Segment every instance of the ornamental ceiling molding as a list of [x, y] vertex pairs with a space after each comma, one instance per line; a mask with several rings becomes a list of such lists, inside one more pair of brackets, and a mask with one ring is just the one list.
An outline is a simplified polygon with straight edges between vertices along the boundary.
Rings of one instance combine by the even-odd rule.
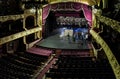
[[24, 16], [23, 14], [19, 15], [10, 15], [4, 16], [0, 16], [0, 22], [4, 22], [10, 20], [17, 20], [25, 17]]
[[79, 3], [86, 4], [90, 6], [94, 5], [98, 5], [100, 2], [100, 0], [50, 0], [49, 3], [50, 4], [58, 3], [63, 2], [75, 2]]
[[49, 10], [54, 11], [78, 11], [82, 10], [82, 5], [84, 4], [72, 2], [60, 2], [62, 3], [50, 4], [50, 8], [52, 8]]

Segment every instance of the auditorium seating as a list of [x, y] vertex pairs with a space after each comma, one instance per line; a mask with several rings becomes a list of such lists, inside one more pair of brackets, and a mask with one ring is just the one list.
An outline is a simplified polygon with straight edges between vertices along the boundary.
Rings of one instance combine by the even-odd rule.
[[7, 53], [3, 55], [0, 59], [0, 79], [36, 79], [33, 77], [37, 76], [35, 75], [41, 72], [39, 72], [42, 68], [42, 66], [43, 68], [45, 64], [46, 66], [46, 62], [51, 58], [47, 55], [47, 56], [43, 54], [41, 55], [36, 54], [32, 53], [30, 53], [27, 51], [25, 52], [16, 52], [12, 54]]
[[[36, 79], [35, 76], [37, 77], [36, 74], [43, 74], [43, 71], [45, 74], [45, 78], [47, 79], [51, 78], [52, 79], [115, 79], [115, 77], [110, 65], [107, 59], [105, 59], [99, 60], [92, 56], [91, 58], [90, 54], [90, 50], [86, 49], [87, 50], [63, 50], [59, 51], [62, 52], [56, 57], [55, 55], [55, 59], [56, 61], [52, 63], [53, 65], [49, 67], [48, 68], [46, 62], [50, 59], [51, 53], [52, 55], [53, 50], [45, 48], [33, 47], [31, 49], [27, 49], [30, 51], [20, 52], [16, 52], [12, 54], [7, 53], [3, 55], [0, 59], [0, 78], [3, 79]], [[39, 79], [42, 79], [43, 76], [39, 76]], [[46, 68], [48, 69], [44, 71], [44, 69]], [[38, 53], [31, 52], [34, 51]], [[41, 68], [43, 70], [40, 72]], [[47, 55], [48, 54], [50, 55]]]
[[83, 57], [75, 55], [72, 55], [71, 53], [71, 56], [68, 51], [68, 53], [69, 55], [60, 55], [56, 61], [56, 62], [45, 75], [45, 78], [48, 79], [115, 79], [115, 77], [111, 67], [107, 59], [105, 59], [99, 60], [94, 57], [87, 56], [85, 57], [86, 56]]
[[65, 55], [64, 56], [66, 55], [77, 56], [83, 57], [90, 56], [90, 52], [89, 51], [91, 50], [87, 49], [85, 50], [63, 50], [61, 54], [61, 55]]

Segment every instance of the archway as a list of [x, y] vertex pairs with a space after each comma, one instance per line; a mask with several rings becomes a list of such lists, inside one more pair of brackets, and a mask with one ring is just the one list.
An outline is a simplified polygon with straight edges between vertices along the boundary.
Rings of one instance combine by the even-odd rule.
[[[62, 3], [57, 3], [48, 5], [44, 7], [43, 8], [43, 14], [42, 12], [43, 16], [42, 14], [43, 19], [42, 17], [43, 32], [43, 38], [45, 35], [45, 37], [49, 36], [48, 34], [54, 30], [52, 29], [54, 29], [59, 26], [61, 25], [65, 26], [63, 25], [67, 26], [65, 25], [69, 26], [67, 27], [71, 26], [69, 27], [74, 26], [79, 26], [83, 24], [83, 23], [88, 25], [88, 26], [92, 27], [92, 11], [91, 6], [89, 6], [85, 4], [73, 2], [63, 2], [65, 3], [60, 2]], [[62, 16], [63, 18], [60, 20], [62, 21], [56, 22], [58, 21], [57, 18]], [[84, 18], [86, 21], [86, 23], [82, 21]], [[71, 22], [71, 16], [73, 20]], [[51, 18], [51, 23], [50, 21]], [[81, 18], [82, 20], [80, 20]], [[60, 22], [60, 24], [58, 23]], [[85, 26], [84, 24], [83, 26]], [[76, 19], [73, 19], [74, 18]]]

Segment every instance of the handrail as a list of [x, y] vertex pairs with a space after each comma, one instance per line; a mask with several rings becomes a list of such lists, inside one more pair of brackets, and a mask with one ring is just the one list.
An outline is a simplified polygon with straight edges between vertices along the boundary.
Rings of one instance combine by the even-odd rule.
[[53, 54], [50, 58], [41, 68], [35, 75], [32, 79], [36, 79], [39, 75], [41, 71], [42, 73], [42, 71], [47, 65], [48, 63], [49, 65], [50, 61], [52, 61], [54, 57], [54, 56]]
[[102, 50], [102, 48], [96, 49], [94, 45], [93, 46], [93, 42], [91, 45], [93, 49], [94, 55], [97, 59], [97, 52]]
[[12, 15], [0, 16], [0, 21], [3, 22], [10, 20], [15, 20], [19, 19], [24, 18], [24, 15], [23, 14], [19, 14], [17, 15]]
[[42, 28], [41, 27], [37, 27], [29, 30], [24, 31], [14, 34], [1, 38], [0, 39], [0, 45], [11, 41], [17, 39], [31, 34], [42, 30]]
[[107, 57], [109, 61], [109, 63], [110, 63], [116, 78], [116, 79], [120, 79], [120, 66], [118, 62], [112, 52], [109, 47], [106, 43], [101, 37], [100, 35], [93, 30], [91, 28], [90, 33], [94, 39], [95, 39], [98, 44], [100, 44], [103, 49], [104, 50]]
[[103, 23], [105, 23], [107, 25], [112, 27], [112, 28], [120, 33], [120, 22], [107, 17], [97, 14], [96, 15], [99, 19], [98, 20]]

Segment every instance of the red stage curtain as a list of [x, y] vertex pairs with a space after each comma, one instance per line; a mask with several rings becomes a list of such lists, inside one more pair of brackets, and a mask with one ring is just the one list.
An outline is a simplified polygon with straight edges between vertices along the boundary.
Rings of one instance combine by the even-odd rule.
[[88, 22], [89, 26], [92, 26], [92, 11], [90, 7], [87, 6], [89, 5], [79, 3], [71, 2], [65, 2], [67, 3], [62, 3], [50, 4], [44, 7], [43, 10], [43, 11], [42, 15], [43, 13], [42, 18], [43, 23], [42, 21], [43, 26], [45, 23], [45, 21], [49, 14], [50, 10], [55, 11], [61, 11], [68, 10], [77, 11], [77, 12], [81, 10], [83, 10], [84, 14], [85, 17]]
[[50, 5], [48, 5], [43, 8], [42, 17], [42, 24], [44, 25], [47, 17], [48, 17], [50, 10]]
[[82, 5], [82, 9], [85, 17], [88, 22], [89, 26], [92, 26], [92, 12], [91, 8], [90, 8], [86, 5]]

